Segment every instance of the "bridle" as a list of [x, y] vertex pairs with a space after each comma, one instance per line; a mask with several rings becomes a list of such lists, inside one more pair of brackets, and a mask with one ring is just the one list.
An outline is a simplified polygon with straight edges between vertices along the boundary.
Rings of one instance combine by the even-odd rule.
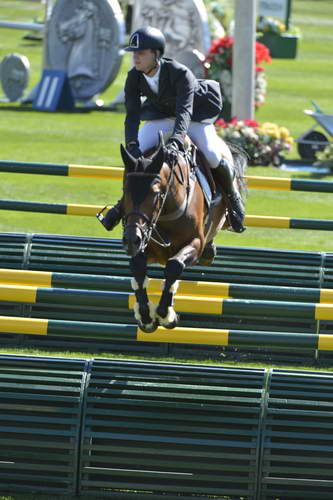
[[[169, 176], [167, 182], [165, 191], [159, 191], [154, 198], [153, 213], [152, 217], [147, 216], [143, 211], [138, 210], [134, 210], [126, 215], [123, 219], [123, 224], [124, 228], [131, 228], [138, 229], [141, 234], [141, 251], [145, 250], [150, 240], [151, 239], [162, 247], [169, 247], [172, 243], [165, 240], [156, 228], [157, 223], [165, 204], [166, 199], [169, 193], [174, 174], [174, 167], [171, 167]], [[131, 172], [126, 175], [128, 176], [139, 177], [151, 177], [151, 184], [155, 179], [160, 182], [162, 177], [159, 174], [143, 172]], [[133, 216], [139, 217], [144, 220], [143, 224], [138, 222], [128, 223], [128, 219]], [[153, 237], [153, 233], [156, 233], [157, 239]]]

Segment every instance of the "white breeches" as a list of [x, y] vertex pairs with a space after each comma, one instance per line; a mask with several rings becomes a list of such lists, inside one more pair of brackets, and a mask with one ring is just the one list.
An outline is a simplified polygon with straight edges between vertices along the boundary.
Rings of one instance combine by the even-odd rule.
[[[230, 150], [222, 139], [217, 134], [214, 124], [208, 124], [196, 122], [191, 122], [188, 131], [188, 135], [198, 148], [204, 155], [208, 162], [211, 168], [216, 168], [220, 162], [222, 157], [232, 162], [232, 156]], [[140, 148], [143, 152], [157, 145], [158, 141], [158, 132], [161, 130], [166, 138], [172, 134], [174, 126], [175, 120], [170, 118], [147, 121], [139, 129], [138, 139]]]

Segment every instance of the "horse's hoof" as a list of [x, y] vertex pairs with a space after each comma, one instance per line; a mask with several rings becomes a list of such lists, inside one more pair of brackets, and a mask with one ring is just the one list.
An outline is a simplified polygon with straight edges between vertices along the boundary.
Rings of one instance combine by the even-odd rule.
[[144, 324], [140, 322], [138, 324], [139, 328], [144, 332], [147, 333], [151, 333], [155, 331], [157, 329], [158, 325], [158, 321], [156, 320], [155, 320], [148, 324]]
[[180, 318], [179, 315], [175, 313], [175, 314], [172, 320], [170, 321], [169, 322], [165, 316], [165, 318], [159, 317], [159, 324], [162, 326], [167, 329], [172, 329], [176, 327], [179, 323]]
[[207, 266], [208, 265], [212, 264], [215, 258], [217, 253], [216, 246], [213, 242], [209, 242], [204, 249], [200, 257], [199, 261], [199, 265]]
[[171, 323], [165, 324], [163, 324], [163, 327], [167, 329], [172, 329], [176, 327], [179, 323], [179, 316], [177, 315], [175, 319]]

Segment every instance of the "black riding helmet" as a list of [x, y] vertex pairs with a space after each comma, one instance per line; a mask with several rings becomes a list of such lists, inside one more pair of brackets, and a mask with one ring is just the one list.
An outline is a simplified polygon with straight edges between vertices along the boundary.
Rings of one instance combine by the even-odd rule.
[[158, 29], [150, 26], [138, 29], [131, 36], [129, 42], [129, 46], [125, 48], [125, 51], [135, 51], [148, 49], [157, 50], [161, 51], [161, 55], [163, 55], [165, 48], [166, 41], [164, 36], [162, 32]]

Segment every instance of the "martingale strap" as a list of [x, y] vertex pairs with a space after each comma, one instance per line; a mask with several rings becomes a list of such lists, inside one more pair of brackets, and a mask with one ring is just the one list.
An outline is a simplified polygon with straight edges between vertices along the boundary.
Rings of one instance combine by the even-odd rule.
[[180, 207], [172, 213], [164, 215], [160, 215], [159, 220], [159, 221], [164, 222], [175, 220], [179, 218], [185, 213], [188, 206], [191, 203], [194, 192], [195, 183], [196, 181], [195, 177], [190, 176], [189, 186], [189, 190], [186, 191], [186, 194], [184, 199]]

